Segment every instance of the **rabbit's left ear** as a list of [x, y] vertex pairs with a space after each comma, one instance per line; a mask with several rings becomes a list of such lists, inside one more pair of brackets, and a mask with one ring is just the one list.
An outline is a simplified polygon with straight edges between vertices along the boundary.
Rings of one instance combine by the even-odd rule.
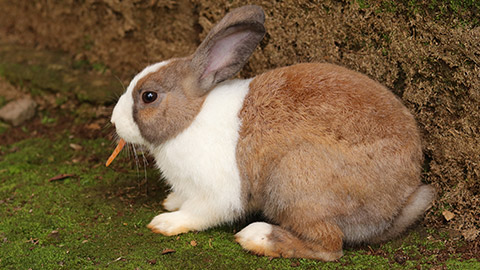
[[196, 79], [201, 93], [196, 93], [202, 95], [206, 93], [217, 84], [232, 77], [241, 70], [256, 47], [263, 37], [265, 33], [264, 21], [265, 17], [262, 9], [257, 6], [251, 5], [234, 9], [225, 16], [218, 24], [214, 26], [205, 39], [196, 50], [191, 61], [191, 65], [192, 69], [196, 75]]

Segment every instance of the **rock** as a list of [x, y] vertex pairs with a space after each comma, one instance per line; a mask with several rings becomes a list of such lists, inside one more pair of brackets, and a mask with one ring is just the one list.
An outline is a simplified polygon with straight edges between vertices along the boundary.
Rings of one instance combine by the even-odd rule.
[[7, 122], [12, 124], [14, 126], [18, 126], [30, 119], [35, 115], [36, 108], [37, 104], [30, 98], [24, 98], [16, 100], [10, 102], [0, 109], [0, 118]]

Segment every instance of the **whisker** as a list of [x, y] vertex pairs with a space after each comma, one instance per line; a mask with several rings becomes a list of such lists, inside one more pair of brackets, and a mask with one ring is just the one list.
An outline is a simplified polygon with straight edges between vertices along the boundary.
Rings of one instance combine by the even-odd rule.
[[[122, 95], [116, 91], [111, 91], [111, 92], [110, 98], [113, 103], [119, 102], [118, 101], [120, 97]], [[124, 83], [123, 82], [116, 74], [112, 74], [115, 78], [120, 84], [123, 90], [122, 94], [123, 93], [126, 92], [126, 88]]]
[[[124, 84], [117, 75], [113, 74], [113, 75], [120, 83], [122, 87], [124, 92], [126, 91], [126, 88]], [[117, 94], [116, 92], [115, 94]]]
[[[145, 155], [145, 150], [141, 145], [137, 152], [137, 147], [133, 144], [127, 142], [125, 148], [124, 152], [126, 152], [127, 158], [131, 159], [132, 155], [135, 161], [136, 170], [137, 176], [140, 181], [138, 181], [139, 189], [143, 183], [145, 185], [145, 194], [148, 195], [148, 172], [147, 168], [149, 163]], [[113, 145], [117, 144], [120, 137], [114, 129], [111, 136], [112, 136], [111, 144]], [[142, 159], [143, 169], [143, 179], [140, 178], [140, 154]], [[113, 127], [111, 123], [105, 123], [104, 129]]]
[[120, 97], [121, 96], [117, 93], [111, 92], [113, 93], [109, 94], [108, 99], [108, 104], [116, 104], [118, 101]]
[[[113, 126], [111, 122], [109, 121], [103, 125], [102, 130], [103, 132], [113, 129]], [[112, 130], [112, 138], [119, 139], [114, 137], [118, 137], [118, 135], [115, 130]]]
[[148, 161], [145, 156], [145, 150], [143, 147], [141, 150], [141, 154], [143, 163], [144, 175], [144, 180], [141, 182], [145, 183], [145, 195], [148, 196], [148, 180], [147, 171]]
[[142, 150], [141, 155], [142, 153], [143, 161], [143, 162], [145, 166], [145, 169], [147, 167], [149, 163], [148, 162], [147, 157], [146, 159], [144, 152], [146, 152]]
[[112, 133], [112, 139], [110, 143], [112, 146], [116, 146], [116, 145], [118, 142], [120, 138], [118, 134], [114, 131]]
[[133, 155], [132, 150], [133, 145], [129, 143], [127, 143], [127, 146], [129, 147], [126, 148], [127, 152], [127, 156], [130, 160], [132, 156]]
[[137, 176], [138, 178], [140, 174], [139, 173], [139, 161], [136, 149], [134, 145], [132, 144], [133, 151], [136, 165]]

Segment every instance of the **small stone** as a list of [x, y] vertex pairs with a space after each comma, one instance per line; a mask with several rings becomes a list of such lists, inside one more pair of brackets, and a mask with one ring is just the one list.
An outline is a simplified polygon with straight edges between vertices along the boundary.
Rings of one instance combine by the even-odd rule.
[[49, 235], [48, 233], [48, 237], [56, 239], [59, 239], [59, 231], [57, 230], [53, 230]]
[[394, 260], [399, 264], [404, 264], [408, 259], [407, 255], [406, 255], [402, 253], [396, 253], [394, 256]]
[[80, 145], [72, 143], [71, 142], [69, 146], [71, 146], [69, 147], [76, 151], [79, 151], [83, 149], [84, 148]]
[[35, 115], [35, 111], [37, 104], [30, 98], [23, 98], [25, 99], [20, 99], [10, 102], [0, 109], [0, 118], [7, 122], [12, 124], [14, 126], [18, 126], [30, 119]]

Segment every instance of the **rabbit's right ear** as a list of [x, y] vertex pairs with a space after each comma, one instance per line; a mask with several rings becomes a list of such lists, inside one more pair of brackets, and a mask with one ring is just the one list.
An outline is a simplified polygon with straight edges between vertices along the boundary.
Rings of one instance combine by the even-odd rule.
[[254, 50], [265, 34], [264, 22], [265, 18], [263, 11], [259, 6], [250, 5], [237, 8], [228, 13], [219, 23], [214, 26], [205, 39], [200, 45], [194, 54], [191, 63], [192, 70], [194, 71], [200, 93], [195, 93], [198, 95], [204, 95], [217, 84], [232, 77], [243, 67]]

